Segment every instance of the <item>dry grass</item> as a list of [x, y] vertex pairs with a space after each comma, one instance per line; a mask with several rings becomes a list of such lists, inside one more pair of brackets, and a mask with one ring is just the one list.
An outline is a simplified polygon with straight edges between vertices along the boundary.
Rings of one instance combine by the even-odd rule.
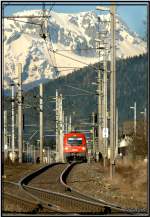
[[26, 163], [18, 164], [20, 163], [14, 163], [8, 162], [10, 163], [5, 163], [4, 166], [4, 176], [6, 177], [5, 180], [8, 181], [12, 181], [16, 182], [18, 181], [24, 176], [30, 173], [31, 172], [36, 170], [42, 166], [43, 165], [38, 164]]
[[126, 208], [147, 208], [147, 164], [142, 161], [137, 161], [135, 162], [125, 159], [122, 161], [118, 161], [116, 165], [116, 170], [115, 175], [111, 181], [110, 176], [110, 168], [108, 167], [104, 169], [102, 165], [98, 163], [85, 164], [79, 165], [73, 169], [68, 179], [68, 183], [79, 190], [84, 192], [84, 193], [88, 194], [97, 198], [101, 198], [110, 202], [116, 203], [116, 204]]
[[[78, 164], [77, 166], [73, 168], [67, 180], [68, 183], [82, 192], [82, 191], [87, 194], [93, 196], [97, 198], [101, 198], [110, 202], [112, 202], [123, 207], [130, 208], [147, 208], [147, 190], [148, 192], [147, 185], [147, 163], [141, 160], [132, 161], [125, 159], [116, 163], [116, 172], [114, 177], [111, 181], [110, 176], [110, 168], [108, 167], [104, 169], [102, 165], [94, 162], [90, 164], [86, 163], [82, 164]], [[6, 176], [6, 181], [18, 181], [20, 178], [34, 170], [44, 165], [36, 164], [4, 164], [4, 172]]]
[[[132, 186], [137, 187], [140, 189], [139, 187], [143, 185], [143, 184], [147, 184], [147, 163], [141, 160], [133, 162], [134, 161], [125, 160], [123, 161], [118, 163], [116, 167], [116, 175], [121, 178], [126, 180], [126, 182]], [[147, 190], [146, 188], [145, 190]]]
[[[115, 176], [112, 181], [108, 176], [105, 180], [105, 181], [111, 184], [112, 189], [117, 189], [113, 192], [120, 193], [120, 200], [122, 204], [126, 207], [131, 207], [142, 208], [142, 207], [146, 208], [147, 206], [147, 190], [148, 192], [147, 185], [147, 165], [144, 161], [140, 160], [136, 161], [132, 161], [125, 159], [125, 160], [118, 162], [116, 166], [116, 171]], [[127, 204], [125, 200], [129, 202]]]

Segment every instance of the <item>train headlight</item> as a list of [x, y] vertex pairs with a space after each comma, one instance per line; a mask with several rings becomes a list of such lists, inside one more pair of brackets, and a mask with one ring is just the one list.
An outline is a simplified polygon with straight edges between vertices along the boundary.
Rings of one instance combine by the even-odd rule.
[[63, 149], [67, 150], [70, 148], [66, 147]]
[[82, 146], [82, 150], [85, 150], [87, 148], [83, 147]]

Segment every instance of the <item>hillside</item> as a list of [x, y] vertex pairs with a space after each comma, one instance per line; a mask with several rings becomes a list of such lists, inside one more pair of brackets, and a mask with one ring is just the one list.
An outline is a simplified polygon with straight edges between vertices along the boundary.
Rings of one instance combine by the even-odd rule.
[[[58, 92], [63, 94], [63, 107], [65, 115], [66, 116], [72, 115], [72, 123], [81, 128], [81, 127], [85, 126], [87, 129], [86, 125], [81, 125], [80, 122], [91, 122], [91, 114], [93, 111], [97, 112], [97, 103], [96, 86], [91, 83], [96, 82], [97, 72], [90, 67], [86, 67], [73, 73], [55, 80], [50, 81], [44, 85], [44, 122], [45, 130], [55, 130], [55, 103], [54, 98], [56, 93], [56, 89], [58, 89]], [[148, 71], [147, 58], [147, 54], [142, 56], [117, 61], [117, 101], [119, 113], [119, 126], [126, 120], [133, 120], [133, 111], [129, 107], [134, 105], [135, 100], [137, 104], [137, 120], [144, 117], [139, 113], [144, 110], [145, 106], [147, 106], [148, 79], [147, 69]], [[35, 124], [38, 129], [39, 115], [39, 87], [36, 87], [31, 90], [25, 93], [24, 94], [24, 102], [25, 106], [30, 105], [33, 107], [31, 108], [24, 108], [25, 118], [25, 124]], [[7, 97], [5, 99], [4, 108], [11, 112], [11, 104]], [[30, 133], [35, 131], [35, 127], [25, 127], [25, 133]], [[91, 92], [91, 95], [87, 93], [80, 90], [69, 87], [70, 85], [76, 88], [80, 88]], [[10, 120], [11, 114], [9, 114], [9, 122]], [[87, 119], [86, 121], [82, 119]]]
[[[45, 41], [41, 36], [41, 29], [39, 25], [42, 21], [40, 18], [32, 19], [31, 18], [5, 19], [3, 24], [4, 32], [3, 38], [4, 48], [4, 88], [7, 89], [12, 80], [16, 83], [18, 78], [16, 63], [20, 62], [22, 63], [23, 77], [23, 88], [27, 90], [32, 88], [42, 82], [46, 82], [50, 79], [54, 79], [58, 76], [63, 76], [69, 74], [76, 68], [82, 68], [90, 64], [98, 63], [98, 56], [96, 48], [97, 47], [96, 40], [98, 31], [107, 31], [107, 43], [110, 47], [110, 16], [101, 14], [99, 19], [103, 21], [98, 25], [98, 18], [95, 12], [93, 11], [71, 14], [51, 12], [49, 15], [47, 10], [46, 12], [50, 17], [47, 24], [46, 39]], [[116, 19], [116, 34], [117, 58], [124, 58], [131, 57], [145, 53], [147, 49], [147, 45], [137, 34], [132, 32], [117, 14]], [[43, 12], [40, 10], [31, 10], [14, 13], [13, 16], [32, 16], [30, 15], [38, 16]], [[102, 22], [108, 22], [105, 27]]]

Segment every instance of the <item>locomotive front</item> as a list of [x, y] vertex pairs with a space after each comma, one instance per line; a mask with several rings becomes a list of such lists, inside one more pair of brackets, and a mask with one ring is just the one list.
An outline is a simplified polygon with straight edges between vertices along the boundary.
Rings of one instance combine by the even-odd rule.
[[64, 137], [64, 157], [67, 162], [70, 161], [77, 160], [81, 160], [85, 162], [87, 161], [87, 149], [86, 138], [84, 134], [83, 133], [71, 132], [72, 133], [65, 134]]

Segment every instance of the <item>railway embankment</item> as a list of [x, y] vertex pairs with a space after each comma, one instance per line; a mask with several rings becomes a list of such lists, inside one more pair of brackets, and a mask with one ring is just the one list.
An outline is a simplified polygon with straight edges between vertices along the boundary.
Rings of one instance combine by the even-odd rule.
[[100, 163], [96, 163], [94, 162], [90, 164], [79, 164], [71, 170], [67, 179], [67, 184], [71, 186], [81, 192], [81, 191], [87, 194], [96, 198], [100, 198], [107, 201], [111, 203], [111, 202], [121, 206], [125, 208], [147, 208], [147, 203], [148, 199], [147, 197], [148, 189], [147, 176], [148, 178], [147, 163], [141, 160], [133, 162], [128, 160], [124, 160], [116, 163], [116, 171], [114, 179], [110, 179], [109, 171], [109, 167], [104, 168]]
[[[123, 160], [116, 164], [116, 171], [115, 176], [111, 181], [109, 174], [109, 167], [104, 168], [100, 163], [93, 162], [91, 163], [84, 163], [73, 166], [66, 180], [66, 184], [77, 190], [85, 194], [96, 198], [97, 199], [102, 199], [109, 202], [109, 203], [113, 203], [124, 208], [143, 209], [147, 209], [147, 164], [143, 161], [138, 161], [134, 162]], [[20, 179], [33, 171], [35, 171], [39, 168], [45, 166], [41, 164], [5, 164], [4, 171], [4, 180], [7, 181], [18, 182]], [[49, 173], [45, 174], [45, 179], [43, 175], [41, 181], [39, 176], [35, 183], [33, 180], [30, 184], [35, 186], [39, 185], [46, 189], [49, 185], [51, 188], [51, 190], [56, 190], [56, 185], [60, 187], [61, 191], [63, 191], [57, 182], [58, 182], [59, 178], [56, 173], [60, 174], [65, 165], [57, 166], [58, 170], [51, 169]]]

